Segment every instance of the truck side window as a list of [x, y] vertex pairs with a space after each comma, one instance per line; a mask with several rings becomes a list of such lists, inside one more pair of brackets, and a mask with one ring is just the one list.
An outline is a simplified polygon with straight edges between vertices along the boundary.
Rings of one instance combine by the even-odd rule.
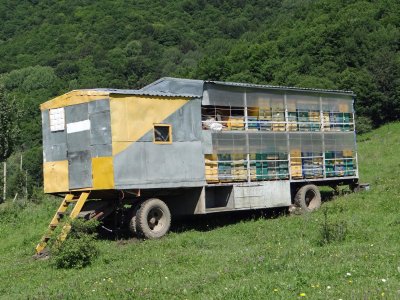
[[168, 144], [172, 143], [172, 126], [168, 124], [154, 124], [154, 143], [159, 144]]

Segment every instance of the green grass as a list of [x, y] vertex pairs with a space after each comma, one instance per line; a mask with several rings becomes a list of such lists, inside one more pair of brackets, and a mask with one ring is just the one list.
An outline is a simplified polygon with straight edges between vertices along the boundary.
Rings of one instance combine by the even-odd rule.
[[[361, 181], [371, 183], [371, 191], [341, 196], [323, 204], [322, 209], [312, 214], [300, 216], [284, 216], [274, 219], [255, 218], [207, 231], [192, 230], [171, 234], [160, 240], [139, 242], [135, 240], [116, 241], [100, 240], [96, 242], [100, 250], [100, 256], [88, 267], [77, 270], [56, 269], [50, 261], [34, 261], [31, 257], [34, 247], [43, 233], [58, 203], [47, 201], [39, 205], [30, 205], [11, 214], [4, 204], [0, 207], [0, 297], [6, 299], [28, 298], [33, 299], [60, 298], [107, 298], [130, 299], [138, 298], [161, 299], [327, 299], [400, 299], [400, 188], [400, 161], [397, 156], [400, 143], [400, 123], [392, 123], [359, 138], [359, 154]], [[321, 246], [319, 234], [324, 218], [324, 209], [328, 209], [328, 222], [346, 222], [347, 234], [344, 240], [331, 243]]]

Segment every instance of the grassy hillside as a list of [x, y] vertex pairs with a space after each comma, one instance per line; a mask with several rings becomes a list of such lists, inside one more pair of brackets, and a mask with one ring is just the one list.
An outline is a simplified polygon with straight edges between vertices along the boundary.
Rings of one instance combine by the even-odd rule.
[[[31, 258], [35, 244], [40, 238], [58, 203], [46, 201], [39, 205], [29, 205], [11, 214], [9, 204], [0, 205], [0, 297], [6, 299], [30, 298], [35, 299], [58, 298], [105, 298], [132, 299], [136, 298], [165, 299], [293, 299], [301, 298], [318, 299], [394, 299], [400, 298], [400, 255], [399, 251], [400, 235], [400, 203], [398, 146], [400, 142], [400, 123], [392, 123], [361, 137], [359, 145], [360, 170], [362, 181], [371, 183], [371, 191], [345, 195], [326, 202], [318, 212], [301, 216], [283, 216], [273, 219], [256, 218], [235, 223], [203, 231], [204, 224], [182, 232], [173, 232], [161, 240], [140, 242], [135, 240], [112, 241], [100, 239], [96, 242], [101, 251], [100, 256], [91, 266], [78, 270], [62, 270], [54, 268], [51, 260], [34, 262]], [[344, 240], [321, 245], [319, 233], [324, 222], [324, 211], [327, 215], [329, 224], [339, 224], [348, 231]], [[205, 217], [195, 223], [210, 222]]]

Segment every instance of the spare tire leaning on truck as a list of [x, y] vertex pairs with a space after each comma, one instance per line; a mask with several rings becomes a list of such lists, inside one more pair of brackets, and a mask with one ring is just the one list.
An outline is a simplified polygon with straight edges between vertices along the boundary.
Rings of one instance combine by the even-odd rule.
[[304, 212], [311, 212], [320, 208], [321, 204], [321, 195], [319, 189], [316, 185], [311, 184], [307, 184], [307, 185], [302, 186], [297, 192], [294, 199], [294, 204]]

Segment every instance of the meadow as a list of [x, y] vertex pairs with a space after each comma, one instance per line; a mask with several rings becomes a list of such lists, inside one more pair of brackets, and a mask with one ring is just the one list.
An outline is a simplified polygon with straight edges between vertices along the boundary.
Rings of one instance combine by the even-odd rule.
[[[90, 266], [80, 269], [57, 269], [52, 259], [37, 261], [32, 259], [35, 245], [39, 241], [58, 205], [59, 200], [47, 198], [39, 204], [4, 203], [0, 205], [0, 299], [7, 299], [161, 299], [400, 299], [400, 191], [399, 187], [400, 163], [398, 157], [400, 141], [400, 123], [391, 123], [358, 138], [358, 156], [361, 181], [370, 183], [371, 190], [352, 194], [334, 195], [328, 190], [324, 191], [324, 202], [320, 210], [307, 215], [290, 215], [283, 212], [278, 216], [268, 211], [264, 214], [254, 213], [246, 215], [232, 214], [228, 216], [202, 217], [181, 221], [179, 226], [163, 239], [143, 241], [135, 239], [99, 239], [95, 241], [100, 253]], [[340, 236], [328, 241], [324, 240], [322, 234], [327, 227], [339, 229]], [[229, 221], [216, 224], [214, 218], [225, 218]]]

